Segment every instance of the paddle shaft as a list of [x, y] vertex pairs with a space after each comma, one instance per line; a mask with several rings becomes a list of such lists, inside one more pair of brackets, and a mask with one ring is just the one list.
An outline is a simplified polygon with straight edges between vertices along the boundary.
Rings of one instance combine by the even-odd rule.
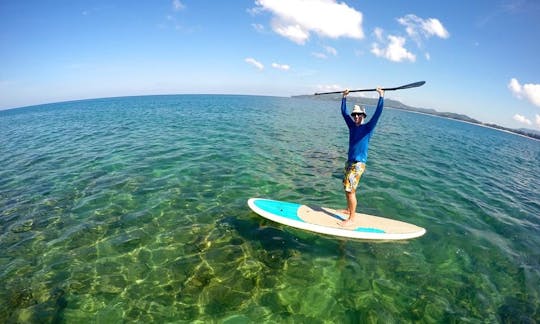
[[[391, 91], [405, 89], [419, 87], [425, 84], [425, 81], [418, 81], [420, 82], [409, 83], [411, 84], [403, 85], [398, 87], [388, 88], [382, 88], [382, 90], [387, 91]], [[350, 93], [355, 92], [367, 92], [374, 91], [378, 90], [374, 88], [372, 89], [367, 89], [349, 90]], [[335, 91], [333, 92], [316, 93], [313, 95], [337, 94], [343, 93], [343, 91]]]

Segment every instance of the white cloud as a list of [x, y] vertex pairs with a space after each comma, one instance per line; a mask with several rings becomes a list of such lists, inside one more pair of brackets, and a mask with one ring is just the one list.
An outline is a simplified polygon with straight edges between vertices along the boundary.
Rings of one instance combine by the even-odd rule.
[[172, 2], [173, 8], [176, 12], [177, 11], [181, 10], [185, 8], [184, 4], [182, 4], [180, 0], [173, 0]]
[[289, 39], [294, 42], [301, 45], [305, 43], [309, 37], [309, 32], [304, 29], [299, 25], [290, 25], [284, 24], [280, 21], [273, 21], [272, 26], [273, 30], [280, 35], [284, 37]]
[[515, 96], [519, 99], [526, 99], [533, 104], [540, 107], [540, 84], [527, 84], [521, 85], [517, 79], [513, 78], [509, 81], [508, 87], [514, 96]]
[[422, 29], [428, 36], [429, 37], [434, 35], [440, 38], [447, 39], [450, 35], [443, 25], [438, 19], [432, 18], [428, 18], [422, 22]]
[[316, 88], [319, 90], [316, 92], [328, 92], [339, 91], [343, 91], [345, 88], [339, 85], [335, 84], [330, 84], [332, 85], [318, 85]]
[[[373, 33], [376, 43], [373, 43], [371, 51], [374, 55], [396, 62], [408, 61], [412, 62], [416, 62], [416, 55], [405, 47], [405, 44], [409, 38], [414, 41], [420, 50], [423, 46], [423, 40], [435, 36], [442, 38], [447, 38], [451, 36], [443, 25], [438, 19], [434, 18], [423, 19], [413, 14], [410, 14], [397, 19], [398, 23], [405, 27], [407, 38], [397, 35], [391, 35], [387, 36], [388, 42], [384, 46], [385, 40], [383, 28], [378, 27], [374, 29]], [[431, 56], [429, 52], [425, 52], [424, 56], [427, 61], [431, 60]]]
[[326, 53], [316, 52], [312, 52], [312, 55], [317, 58], [322, 59], [327, 59], [328, 57], [328, 55], [337, 56], [338, 53], [336, 49], [330, 46], [324, 46], [324, 52]]
[[276, 69], [282, 70], [284, 71], [288, 71], [290, 68], [290, 66], [285, 64], [272, 63], [272, 67]]
[[528, 125], [532, 125], [532, 122], [525, 117], [521, 115], [517, 114], [516, 113], [513, 117], [513, 119], [521, 123]]
[[263, 32], [264, 30], [264, 26], [260, 24], [252, 24], [252, 26], [255, 30], [259, 32]]
[[250, 11], [256, 13], [263, 11], [270, 11], [273, 15], [271, 22], [272, 29], [281, 36], [285, 37], [294, 42], [301, 45], [308, 41], [312, 32], [320, 36], [333, 38], [346, 37], [360, 39], [364, 37], [362, 26], [362, 22], [363, 18], [362, 13], [350, 7], [343, 2], [338, 3], [334, 0], [290, 0], [286, 1], [278, 0], [258, 0], [255, 2], [258, 7]]
[[522, 86], [526, 97], [529, 101], [535, 105], [540, 107], [540, 84], [526, 84]]
[[437, 36], [437, 37], [445, 39], [450, 37], [450, 34], [439, 20], [435, 18], [430, 18], [424, 19], [417, 16], [413, 14], [410, 14], [403, 17], [396, 19], [400, 24], [406, 27], [406, 31], [408, 35], [420, 45], [422, 37], [429, 38], [432, 36]]
[[317, 52], [312, 52], [312, 55], [317, 58], [320, 59], [327, 59], [327, 55], [323, 53]]
[[264, 65], [258, 61], [253, 58], [247, 58], [246, 57], [245, 62], [255, 67], [260, 70], [262, 70], [264, 69]]
[[383, 34], [384, 30], [382, 28], [378, 27], [377, 26], [374, 30], [374, 34], [377, 40], [381, 42], [383, 41]]
[[330, 46], [325, 46], [325, 51], [329, 54], [333, 56], [337, 56], [337, 50], [334, 48]]
[[513, 95], [520, 99], [522, 98], [522, 88], [517, 79], [513, 78], [509, 81], [508, 87], [511, 91]]
[[406, 42], [406, 38], [390, 35], [388, 37], [389, 42], [387, 48], [381, 48], [376, 42], [372, 46], [371, 52], [378, 57], [382, 57], [395, 62], [401, 62], [407, 60], [413, 62], [416, 60], [416, 56], [407, 50], [404, 46]]
[[[264, 65], [260, 62], [253, 58], [249, 57], [244, 60], [244, 61], [249, 64], [260, 70], [262, 70], [264, 69]], [[286, 64], [282, 64], [276, 63], [275, 62], [271, 64], [272, 67], [276, 69], [286, 71], [290, 70], [290, 66]]]
[[536, 114], [535, 117], [535, 122], [538, 127], [540, 127], [540, 115]]

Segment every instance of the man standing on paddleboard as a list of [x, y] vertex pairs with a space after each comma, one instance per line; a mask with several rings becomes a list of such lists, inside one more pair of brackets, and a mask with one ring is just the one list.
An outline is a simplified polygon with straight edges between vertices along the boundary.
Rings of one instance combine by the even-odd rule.
[[347, 210], [344, 211], [349, 215], [348, 219], [341, 223], [342, 226], [349, 226], [354, 223], [357, 204], [356, 189], [366, 166], [369, 141], [382, 112], [384, 103], [384, 91], [380, 87], [375, 90], [379, 93], [379, 98], [376, 110], [369, 122], [363, 123], [366, 116], [365, 108], [355, 105], [349, 117], [346, 105], [346, 100], [349, 93], [348, 89], [344, 91], [341, 106], [342, 115], [349, 129], [349, 136], [348, 159], [344, 171], [343, 183], [347, 201]]

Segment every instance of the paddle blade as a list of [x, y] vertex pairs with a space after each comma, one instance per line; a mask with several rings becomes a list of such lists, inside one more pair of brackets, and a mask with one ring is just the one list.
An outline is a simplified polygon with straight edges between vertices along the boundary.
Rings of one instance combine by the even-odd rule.
[[419, 87], [425, 84], [427, 82], [423, 81], [419, 81], [417, 82], [416, 82], [405, 85], [399, 87], [391, 88], [384, 88], [382, 89], [386, 91], [391, 90], [398, 90], [412, 88]]

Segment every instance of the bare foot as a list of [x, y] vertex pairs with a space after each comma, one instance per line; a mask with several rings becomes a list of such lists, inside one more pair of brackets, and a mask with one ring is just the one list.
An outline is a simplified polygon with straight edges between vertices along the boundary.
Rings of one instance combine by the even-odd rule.
[[354, 220], [351, 220], [350, 218], [340, 223], [341, 226], [344, 227], [350, 227], [354, 225]]
[[343, 209], [338, 212], [348, 215], [350, 215], [350, 211], [347, 209]]

